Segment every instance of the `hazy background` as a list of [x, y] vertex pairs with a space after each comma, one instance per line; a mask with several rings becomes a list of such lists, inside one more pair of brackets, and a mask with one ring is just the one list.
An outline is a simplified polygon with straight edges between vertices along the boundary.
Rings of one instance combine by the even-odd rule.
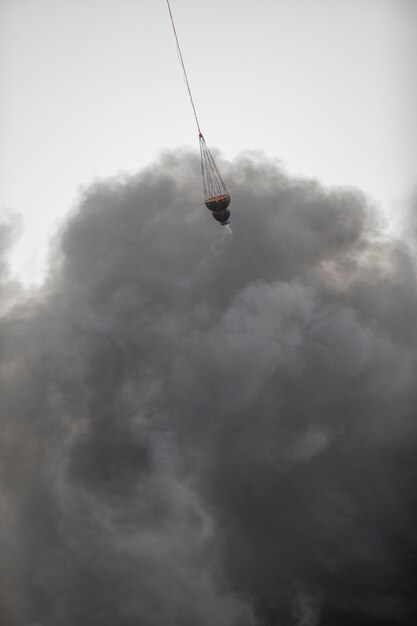
[[[242, 150], [256, 149], [281, 160], [291, 172], [317, 177], [325, 184], [357, 185], [371, 196], [393, 216], [409, 194], [417, 162], [414, 117], [416, 106], [414, 86], [417, 54], [415, 44], [416, 4], [411, 0], [265, 0], [250, 2], [237, 0], [173, 0], [172, 6], [199, 115], [207, 141], [231, 158]], [[25, 281], [39, 280], [43, 273], [47, 237], [76, 200], [78, 189], [97, 177], [135, 171], [150, 162], [163, 149], [197, 145], [196, 129], [181, 74], [165, 0], [1, 0], [0, 5], [0, 135], [0, 208], [22, 215], [25, 233], [15, 250], [12, 267]]]
[[0, 625], [11, 626], [411, 626], [416, 623], [417, 325], [415, 150], [414, 135], [415, 3], [402, 1], [172, 2], [202, 126], [223, 174], [232, 196], [232, 235], [214, 221], [203, 205], [196, 133], [164, 2], [57, 1], [1, 2], [1, 96], [0, 349]]

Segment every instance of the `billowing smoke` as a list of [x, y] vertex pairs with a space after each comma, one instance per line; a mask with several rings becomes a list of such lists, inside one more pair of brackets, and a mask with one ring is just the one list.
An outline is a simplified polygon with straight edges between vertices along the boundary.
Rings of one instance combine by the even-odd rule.
[[233, 238], [213, 220], [200, 199], [198, 160], [192, 154], [168, 155], [136, 177], [98, 183], [88, 190], [54, 244], [48, 281], [38, 292], [5, 308], [0, 319], [0, 455], [0, 623], [9, 626], [354, 626], [412, 625], [417, 617], [416, 552], [417, 283], [413, 255], [404, 243], [385, 240], [373, 205], [358, 190], [326, 190], [316, 182], [288, 177], [276, 164], [259, 157], [244, 157], [223, 169], [232, 194]]

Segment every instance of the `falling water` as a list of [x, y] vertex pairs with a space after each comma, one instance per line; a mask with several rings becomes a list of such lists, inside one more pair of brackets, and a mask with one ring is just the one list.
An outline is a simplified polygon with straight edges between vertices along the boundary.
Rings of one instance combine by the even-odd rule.
[[218, 254], [222, 248], [228, 244], [232, 240], [233, 236], [233, 232], [230, 225], [224, 225], [221, 229], [217, 229], [216, 235], [213, 239], [211, 245], [211, 250], [214, 255]]

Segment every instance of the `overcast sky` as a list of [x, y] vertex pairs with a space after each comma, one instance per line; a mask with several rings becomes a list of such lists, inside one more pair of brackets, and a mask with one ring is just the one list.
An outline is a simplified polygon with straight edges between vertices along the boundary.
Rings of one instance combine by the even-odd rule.
[[[201, 123], [208, 143], [230, 158], [243, 150], [260, 150], [280, 160], [291, 172], [319, 178], [324, 184], [358, 185], [385, 208], [393, 207], [412, 189], [416, 150], [412, 135], [414, 34], [416, 10], [413, 0], [209, 0], [172, 0], [172, 7]], [[40, 276], [47, 235], [76, 201], [78, 190], [94, 178], [136, 171], [151, 162], [162, 150], [185, 145], [197, 148], [196, 130], [176, 53], [165, 0], [0, 0], [1, 75], [0, 126], [1, 133], [0, 176], [0, 209], [22, 215], [26, 233], [15, 248], [14, 269], [27, 279]]]

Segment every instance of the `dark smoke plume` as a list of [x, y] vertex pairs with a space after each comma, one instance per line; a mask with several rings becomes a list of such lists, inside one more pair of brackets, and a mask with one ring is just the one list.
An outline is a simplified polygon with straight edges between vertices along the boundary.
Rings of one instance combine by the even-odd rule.
[[200, 198], [198, 161], [187, 153], [168, 156], [136, 177], [98, 183], [87, 191], [54, 245], [48, 281], [38, 292], [7, 307], [10, 289], [2, 290], [0, 385], [0, 624], [7, 626], [401, 626], [417, 623], [416, 547], [417, 283], [412, 251], [404, 243], [383, 239], [378, 214], [360, 191], [323, 189], [317, 182], [289, 177], [273, 162], [247, 156], [224, 168], [232, 193], [233, 238], [212, 219]]

